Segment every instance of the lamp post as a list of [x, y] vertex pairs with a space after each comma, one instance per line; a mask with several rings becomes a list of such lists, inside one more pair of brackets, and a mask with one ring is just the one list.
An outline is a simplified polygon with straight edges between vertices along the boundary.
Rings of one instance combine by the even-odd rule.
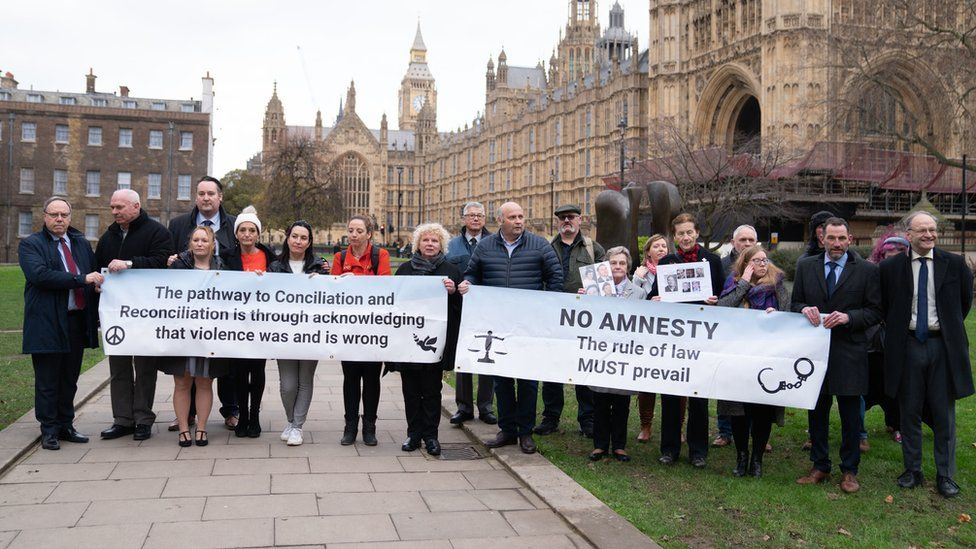
[[402, 181], [403, 166], [396, 166], [397, 174], [397, 221], [396, 225], [397, 235], [397, 242], [400, 243], [401, 225], [402, 227], [401, 218], [401, 214], [403, 198], [401, 187]]
[[[554, 186], [556, 175], [555, 167], [550, 170], [550, 212], [554, 212], [555, 208], [554, 202], [555, 200], [555, 195]], [[554, 213], [551, 213], [550, 218], [550, 234], [554, 234]]]
[[621, 191], [624, 187], [625, 153], [625, 134], [627, 123], [626, 116], [620, 118], [618, 125], [619, 130], [620, 128], [620, 183]]

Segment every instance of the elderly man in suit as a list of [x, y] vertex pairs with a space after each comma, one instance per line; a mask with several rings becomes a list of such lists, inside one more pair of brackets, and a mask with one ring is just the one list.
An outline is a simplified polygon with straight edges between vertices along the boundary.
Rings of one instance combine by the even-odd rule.
[[800, 484], [815, 484], [827, 481], [831, 470], [828, 441], [830, 410], [836, 395], [841, 422], [842, 440], [840, 452], [842, 477], [840, 488], [848, 494], [860, 490], [857, 475], [860, 458], [859, 437], [862, 426], [860, 411], [860, 397], [868, 391], [868, 344], [865, 330], [881, 320], [881, 295], [878, 267], [848, 250], [851, 243], [849, 227], [844, 219], [833, 217], [824, 222], [823, 252], [803, 258], [798, 262], [792, 296], [792, 311], [804, 314], [813, 326], [822, 326], [831, 331], [827, 373], [815, 409], [808, 413], [810, 435], [812, 444], [809, 456], [814, 465], [808, 474], [796, 480]]
[[885, 393], [898, 399], [901, 412], [902, 451], [905, 470], [896, 482], [904, 489], [922, 485], [922, 412], [926, 406], [931, 410], [938, 492], [946, 498], [959, 494], [959, 487], [953, 479], [955, 472], [955, 401], [974, 393], [967, 337], [964, 322], [973, 301], [973, 275], [962, 257], [937, 248], [937, 223], [932, 216], [924, 212], [915, 212], [907, 220], [911, 254], [901, 254], [883, 261], [880, 268], [886, 326], [885, 347]]
[[88, 437], [77, 432], [74, 427], [74, 399], [85, 347], [98, 348], [97, 309], [94, 287], [103, 281], [103, 276], [97, 271], [94, 253], [84, 234], [70, 226], [72, 206], [62, 197], [52, 197], [44, 203], [44, 225], [41, 230], [22, 240], [18, 248], [19, 263], [25, 276], [25, 310], [23, 337], [23, 352], [31, 355], [35, 376], [35, 415], [41, 425], [42, 447], [47, 450], [60, 450], [60, 440], [76, 443], [88, 443]]

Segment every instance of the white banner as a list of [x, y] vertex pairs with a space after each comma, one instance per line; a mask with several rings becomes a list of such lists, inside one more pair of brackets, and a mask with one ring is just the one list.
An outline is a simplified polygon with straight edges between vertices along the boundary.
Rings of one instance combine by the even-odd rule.
[[440, 360], [447, 332], [447, 295], [440, 277], [302, 276], [291, 274], [185, 270], [127, 270], [117, 274], [108, 274], [102, 287], [99, 309], [104, 351], [107, 355], [193, 356], [411, 362], [432, 363]]
[[473, 286], [465, 296], [457, 352], [456, 371], [670, 394], [814, 409], [826, 371], [831, 331], [813, 326], [801, 314], [670, 303], [560, 293]]

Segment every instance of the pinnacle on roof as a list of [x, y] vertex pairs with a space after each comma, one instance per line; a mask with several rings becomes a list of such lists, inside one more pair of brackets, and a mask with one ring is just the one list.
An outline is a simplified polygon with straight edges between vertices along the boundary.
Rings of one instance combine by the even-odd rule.
[[427, 51], [421, 32], [420, 23], [418, 19], [416, 34], [414, 42], [411, 49], [421, 51]]

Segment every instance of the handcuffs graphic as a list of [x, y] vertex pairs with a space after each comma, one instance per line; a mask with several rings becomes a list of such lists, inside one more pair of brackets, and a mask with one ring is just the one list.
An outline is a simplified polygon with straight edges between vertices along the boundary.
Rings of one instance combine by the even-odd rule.
[[[763, 376], [764, 372], [774, 370], [770, 367], [764, 368], [760, 370], [757, 376], [757, 380], [762, 389], [769, 394], [774, 394], [783, 390], [796, 389], [801, 387], [803, 383], [814, 373], [815, 367], [812, 361], [807, 358], [801, 358], [796, 360], [793, 367], [798, 379], [795, 383], [788, 383], [785, 381], [779, 381], [778, 386], [774, 389], [769, 389], [763, 381]], [[810, 369], [805, 372], [801, 372], [800, 368], [802, 363], [806, 363]]]

